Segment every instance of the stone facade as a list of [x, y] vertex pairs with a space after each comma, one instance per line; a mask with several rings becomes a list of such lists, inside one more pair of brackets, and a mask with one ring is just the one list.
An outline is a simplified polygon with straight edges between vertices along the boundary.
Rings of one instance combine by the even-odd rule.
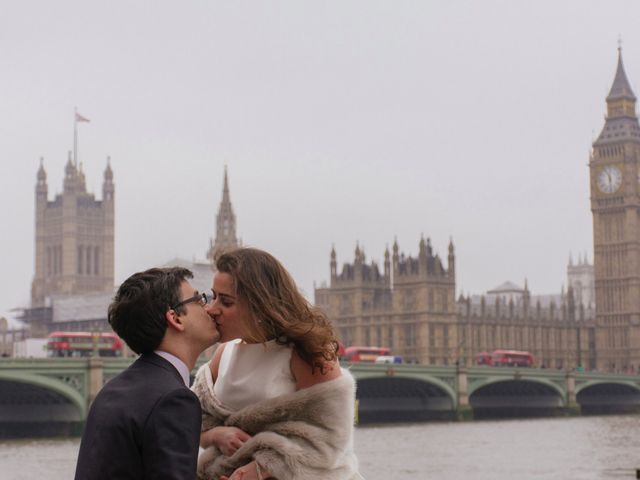
[[48, 201], [48, 188], [45, 171], [42, 162], [38, 171], [35, 195], [35, 275], [32, 283], [31, 298], [31, 308], [44, 307], [49, 297], [62, 294], [69, 295], [91, 292], [112, 292], [114, 287], [114, 194], [113, 173], [108, 160], [104, 175], [102, 201], [96, 200], [94, 196], [86, 191], [85, 178], [82, 168], [77, 166], [72, 160], [70, 155], [65, 170], [63, 192], [57, 195], [53, 201]]
[[640, 364], [640, 128], [636, 111], [636, 98], [627, 79], [619, 49], [617, 69], [612, 87], [606, 99], [607, 113], [603, 129], [593, 146], [589, 161], [591, 196], [591, 208], [593, 215], [594, 255], [596, 306], [596, 344], [598, 369], [613, 371], [639, 370]]
[[581, 305], [585, 308], [595, 308], [595, 285], [594, 266], [588, 262], [588, 259], [585, 253], [584, 257], [580, 256], [575, 264], [571, 256], [567, 268], [567, 285], [573, 289], [576, 305]]
[[[69, 152], [63, 185], [63, 192], [57, 195], [53, 201], [48, 200], [47, 177], [42, 160], [38, 171], [35, 192], [35, 270], [31, 291], [31, 306], [23, 309], [19, 319], [28, 325], [29, 337], [43, 337], [56, 328], [54, 306], [59, 298], [77, 298], [79, 302], [84, 302], [96, 295], [111, 296], [114, 290], [114, 213], [115, 191], [109, 158], [103, 175], [102, 200], [96, 200], [94, 195], [87, 192], [82, 165], [78, 166]], [[96, 322], [100, 324], [104, 322], [91, 318], [91, 328], [96, 329]], [[75, 324], [88, 319], [79, 318]]]
[[509, 281], [489, 291], [486, 295], [461, 296], [455, 301], [455, 259], [453, 242], [449, 244], [446, 270], [439, 256], [434, 254], [429, 240], [421, 240], [417, 259], [398, 253], [398, 244], [394, 243], [392, 256], [386, 251], [383, 271], [373, 262], [367, 264], [364, 252], [356, 246], [354, 262], [344, 264], [341, 273], [337, 271], [336, 251], [332, 249], [330, 265], [331, 284], [315, 289], [315, 301], [335, 324], [344, 345], [366, 345], [390, 347], [393, 354], [403, 356], [405, 361], [426, 364], [473, 364], [477, 354], [498, 349], [528, 350], [533, 354], [537, 366], [548, 368], [595, 368], [595, 309], [576, 304], [572, 286], [565, 294], [532, 296], [525, 281], [524, 289]]
[[595, 369], [595, 310], [576, 303], [572, 286], [565, 294], [532, 296], [525, 282], [525, 286], [518, 291], [513, 288], [503, 292], [499, 289], [495, 289], [482, 296], [460, 296], [457, 303], [457, 315], [461, 361], [468, 365], [473, 364], [477, 354], [481, 352], [491, 352], [497, 349], [511, 349], [528, 351], [534, 355], [535, 365], [544, 368], [585, 368], [591, 370]]
[[457, 360], [459, 343], [456, 325], [455, 286], [455, 261], [453, 244], [450, 243], [446, 269], [439, 255], [434, 253], [429, 239], [420, 239], [418, 256], [414, 258], [399, 252], [398, 242], [394, 242], [391, 255], [387, 248], [384, 255], [384, 264], [382, 273], [375, 262], [367, 263], [364, 251], [357, 245], [353, 263], [346, 263], [338, 274], [335, 248], [331, 251], [330, 273], [330, 286], [315, 289], [315, 303], [323, 308], [337, 327], [344, 345], [377, 345], [390, 347], [395, 355], [401, 355], [409, 362], [440, 364], [452, 364]]

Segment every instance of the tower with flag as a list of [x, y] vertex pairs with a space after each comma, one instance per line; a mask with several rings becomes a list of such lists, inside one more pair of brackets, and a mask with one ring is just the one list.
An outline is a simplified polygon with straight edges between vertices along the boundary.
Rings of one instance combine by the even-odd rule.
[[115, 191], [110, 160], [108, 156], [103, 174], [102, 199], [98, 200], [93, 193], [87, 192], [82, 163], [78, 163], [77, 134], [78, 123], [89, 122], [88, 118], [81, 115], [75, 110], [74, 115], [74, 142], [73, 151], [68, 153], [62, 190], [51, 201], [48, 197], [48, 187], [44, 158], [40, 159], [35, 188], [35, 269], [31, 293], [31, 307], [45, 307], [51, 298], [57, 296], [112, 291], [114, 283], [114, 213]]

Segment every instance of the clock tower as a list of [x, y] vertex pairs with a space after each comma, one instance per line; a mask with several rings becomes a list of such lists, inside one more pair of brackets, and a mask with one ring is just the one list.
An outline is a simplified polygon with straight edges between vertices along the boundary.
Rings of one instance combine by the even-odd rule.
[[603, 129], [593, 146], [589, 164], [590, 174], [591, 208], [593, 215], [595, 282], [596, 299], [596, 335], [597, 369], [605, 371], [638, 371], [640, 367], [640, 128], [636, 111], [636, 98], [631, 88], [624, 69], [621, 52], [619, 47], [617, 69], [611, 89], [606, 99], [607, 113]]

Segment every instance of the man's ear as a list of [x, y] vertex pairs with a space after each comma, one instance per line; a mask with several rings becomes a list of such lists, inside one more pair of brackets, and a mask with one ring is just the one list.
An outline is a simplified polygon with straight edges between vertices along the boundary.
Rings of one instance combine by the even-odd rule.
[[165, 314], [166, 319], [168, 328], [172, 328], [180, 332], [184, 331], [185, 327], [184, 323], [178, 314], [173, 309], [169, 309]]

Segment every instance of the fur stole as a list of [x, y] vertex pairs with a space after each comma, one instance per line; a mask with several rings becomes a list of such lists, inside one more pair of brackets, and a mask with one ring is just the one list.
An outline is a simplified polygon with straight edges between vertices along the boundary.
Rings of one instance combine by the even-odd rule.
[[216, 426], [236, 426], [253, 437], [231, 456], [225, 456], [215, 447], [208, 448], [200, 456], [198, 463], [198, 478], [204, 480], [217, 480], [222, 475], [229, 475], [237, 468], [255, 460], [278, 480], [354, 480], [362, 478], [357, 471], [357, 460], [353, 451], [353, 432], [355, 397], [355, 382], [349, 371], [343, 369], [340, 377], [288, 394], [269, 399], [236, 411], [230, 411], [223, 408], [213, 395], [213, 385], [209, 364], [204, 364], [198, 371], [192, 389], [200, 399], [203, 413], [202, 431], [207, 430]]

